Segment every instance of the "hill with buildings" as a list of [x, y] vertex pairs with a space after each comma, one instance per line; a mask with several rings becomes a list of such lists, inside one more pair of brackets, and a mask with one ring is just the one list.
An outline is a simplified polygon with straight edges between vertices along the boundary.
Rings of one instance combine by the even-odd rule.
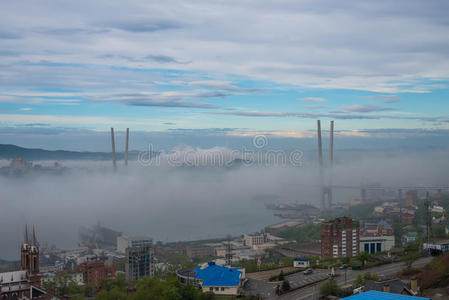
[[[89, 152], [85, 151], [81, 152], [77, 151], [57, 150], [48, 150], [36, 148], [36, 149], [25, 148], [10, 144], [0, 144], [0, 159], [11, 159], [22, 158], [26, 160], [111, 160], [111, 152]], [[139, 151], [129, 151], [129, 159], [133, 160], [137, 158]], [[117, 159], [122, 159], [124, 153], [117, 153]]]

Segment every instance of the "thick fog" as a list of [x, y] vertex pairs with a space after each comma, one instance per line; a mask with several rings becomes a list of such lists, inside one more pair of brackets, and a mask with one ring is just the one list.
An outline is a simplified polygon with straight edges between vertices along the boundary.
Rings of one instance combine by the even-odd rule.
[[[208, 149], [181, 149], [176, 152], [177, 157], [162, 154], [158, 160], [149, 162], [142, 156], [140, 161], [132, 161], [126, 169], [122, 160], [114, 173], [111, 161], [63, 161], [66, 171], [59, 175], [34, 172], [28, 175], [17, 177], [0, 176], [0, 259], [18, 259], [18, 247], [22, 240], [24, 224], [35, 224], [39, 240], [63, 248], [77, 246], [79, 227], [100, 224], [122, 232], [126, 235], [147, 235], [164, 242], [171, 241], [223, 237], [229, 234], [235, 235], [257, 231], [267, 225], [282, 221], [263, 206], [268, 201], [309, 203], [319, 206], [318, 173], [315, 154], [306, 152], [293, 159], [288, 153], [285, 160], [278, 156], [277, 161], [247, 157], [240, 161], [233, 160], [240, 157], [234, 152], [225, 148]], [[389, 155], [381, 152], [340, 154], [336, 160], [333, 172], [333, 184], [340, 185], [381, 184], [389, 186], [396, 185], [427, 185], [448, 184], [449, 164], [446, 151], [406, 152]], [[335, 201], [345, 202], [352, 196], [359, 197], [360, 189], [334, 190]], [[216, 155], [212, 160], [209, 152], [222, 153], [219, 160]], [[54, 162], [34, 162], [50, 166]], [[8, 165], [9, 161], [2, 161], [1, 165]]]

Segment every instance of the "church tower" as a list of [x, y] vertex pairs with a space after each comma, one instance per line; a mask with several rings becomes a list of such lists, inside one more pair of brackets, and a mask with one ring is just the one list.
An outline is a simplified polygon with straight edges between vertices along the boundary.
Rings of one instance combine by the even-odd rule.
[[35, 229], [33, 224], [32, 235], [32, 241], [29, 240], [27, 224], [25, 226], [24, 242], [21, 248], [21, 269], [27, 272], [27, 276], [31, 284], [35, 286], [40, 286], [39, 265], [39, 245], [36, 238]]

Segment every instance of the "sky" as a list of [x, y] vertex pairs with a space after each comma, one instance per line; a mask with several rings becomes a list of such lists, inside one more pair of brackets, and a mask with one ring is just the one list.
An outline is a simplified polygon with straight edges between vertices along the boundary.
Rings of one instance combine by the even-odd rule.
[[146, 142], [148, 132], [176, 139], [180, 132], [186, 137], [211, 136], [233, 139], [267, 133], [274, 137], [301, 139], [313, 137], [317, 119], [336, 121], [337, 135], [359, 137], [393, 136], [398, 137], [447, 135], [449, 130], [449, 22], [447, 16], [449, 2], [444, 0], [352, 1], [336, 2], [332, 0], [270, 1], [175, 1], [0, 1], [0, 142], [53, 149], [102, 150], [106, 146], [96, 138], [113, 127], [120, 131], [128, 127]]

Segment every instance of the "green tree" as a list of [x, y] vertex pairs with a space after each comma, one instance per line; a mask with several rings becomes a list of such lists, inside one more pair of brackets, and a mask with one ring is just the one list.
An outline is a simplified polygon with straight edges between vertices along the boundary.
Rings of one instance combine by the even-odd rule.
[[337, 282], [334, 280], [327, 280], [320, 288], [320, 294], [325, 297], [331, 295], [337, 296], [340, 295], [341, 291], [341, 289]]
[[283, 281], [285, 278], [283, 271], [281, 270], [279, 274], [278, 279], [279, 281]]
[[286, 292], [290, 290], [290, 285], [288, 280], [283, 280], [281, 289], [282, 289], [283, 292]]
[[364, 268], [367, 260], [369, 259], [370, 255], [368, 252], [364, 251], [362, 251], [362, 253], [361, 251], [357, 257], [359, 261], [360, 260], [362, 267], [363, 268]]
[[409, 252], [407, 255], [402, 258], [402, 260], [405, 264], [408, 270], [409, 269], [411, 268], [413, 263], [421, 257], [421, 255], [417, 252]]
[[354, 281], [354, 285], [355, 287], [359, 287], [365, 285], [366, 281], [369, 280], [379, 281], [379, 277], [377, 274], [373, 274], [369, 272], [366, 272], [362, 274], [358, 274], [355, 280]]

